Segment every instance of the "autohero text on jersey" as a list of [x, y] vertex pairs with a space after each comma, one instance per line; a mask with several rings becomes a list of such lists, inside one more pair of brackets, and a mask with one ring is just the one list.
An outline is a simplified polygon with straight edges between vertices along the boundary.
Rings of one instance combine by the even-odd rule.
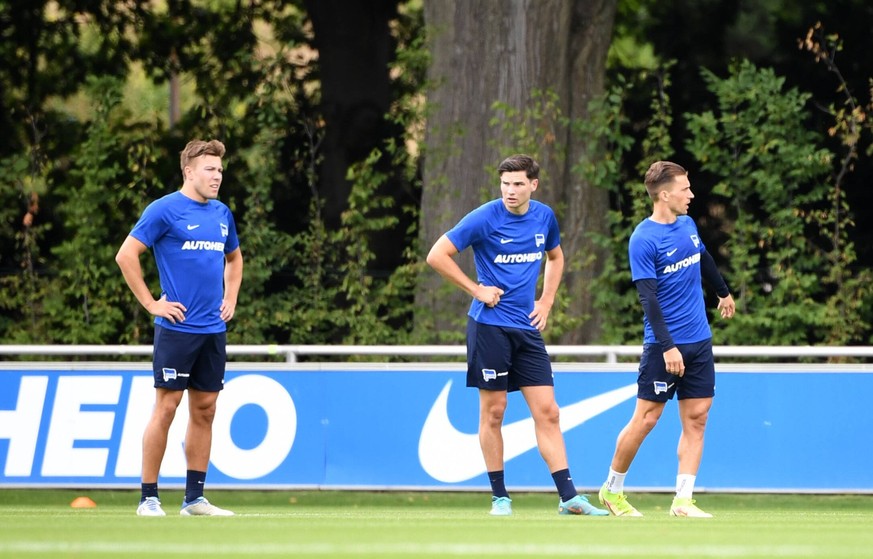
[[221, 242], [207, 241], [187, 241], [182, 245], [182, 250], [203, 250], [224, 252], [225, 243]]
[[494, 263], [501, 264], [505, 264], [528, 263], [542, 260], [544, 252], [540, 251], [541, 252], [509, 254], [499, 254], [494, 258]]

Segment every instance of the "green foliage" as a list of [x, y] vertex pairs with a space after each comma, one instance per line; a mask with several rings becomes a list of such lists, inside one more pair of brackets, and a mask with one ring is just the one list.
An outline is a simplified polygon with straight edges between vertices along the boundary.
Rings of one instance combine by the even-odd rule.
[[[396, 227], [403, 212], [417, 213], [417, 209], [380, 191], [391, 176], [382, 168], [388, 168], [407, 184], [416, 180], [416, 163], [402, 142], [389, 139], [383, 150], [374, 150], [366, 159], [352, 166], [347, 174], [353, 188], [339, 229], [327, 229], [322, 214], [322, 201], [317, 192], [320, 146], [324, 135], [323, 122], [316, 116], [312, 120], [292, 122], [292, 132], [298, 135], [298, 142], [290, 142], [288, 121], [309, 103], [308, 93], [287, 71], [280, 52], [274, 60], [264, 61], [258, 90], [244, 100], [246, 121], [254, 124], [255, 134], [250, 146], [241, 151], [237, 180], [245, 186], [237, 219], [245, 262], [244, 280], [236, 317], [230, 326], [233, 340], [239, 343], [284, 343], [307, 344], [344, 343], [364, 344], [399, 343], [408, 340], [415, 265], [407, 252], [408, 264], [400, 266], [387, 277], [377, 276], [370, 270], [377, 253], [372, 238]], [[410, 136], [422, 126], [416, 126], [422, 108], [412, 85], [420, 68], [420, 57], [411, 45], [396, 67], [404, 83], [387, 119], [401, 124]], [[311, 195], [300, 230], [287, 230], [276, 225], [289, 218], [276, 214], [276, 188], [288, 188], [281, 180], [284, 153], [292, 152], [295, 172], [302, 184], [291, 186]]]
[[[491, 107], [495, 115], [488, 121], [495, 133], [492, 143], [500, 154], [525, 153], [530, 155], [540, 163], [540, 184], [551, 184], [549, 168], [562, 166], [566, 147], [563, 141], [571, 132], [573, 123], [561, 112], [559, 96], [553, 91], [533, 90], [531, 94], [531, 101], [522, 109], [517, 109], [504, 102], [497, 102]], [[549, 325], [543, 336], [549, 344], [582, 324], [586, 317], [580, 317], [568, 312], [570, 301], [563, 295], [560, 287], [553, 308], [549, 315]], [[564, 272], [565, 280], [568, 272], [580, 269], [584, 262], [568, 258], [565, 253]], [[556, 202], [552, 207], [560, 221], [565, 212], [564, 203]], [[493, 191], [482, 189], [483, 202], [494, 197]], [[538, 294], [542, 289], [544, 276], [542, 273], [538, 279]], [[566, 224], [560, 224], [563, 230]]]
[[41, 224], [34, 218], [39, 211], [39, 199], [47, 190], [47, 173], [45, 167], [41, 165], [38, 150], [34, 149], [29, 155], [14, 155], [0, 161], [0, 223], [2, 227], [0, 238], [4, 239], [4, 253], [8, 255], [3, 264], [4, 272], [0, 279], [0, 308], [4, 311], [0, 316], [0, 331], [9, 342], [24, 342], [37, 337], [40, 326], [40, 303], [45, 293], [45, 286], [38, 274], [38, 268], [43, 258], [40, 252], [40, 244], [43, 237], [50, 228], [49, 224]]
[[412, 299], [417, 267], [412, 261], [396, 270], [386, 278], [374, 277], [367, 266], [376, 256], [369, 240], [372, 233], [390, 229], [398, 221], [394, 211], [412, 211], [412, 208], [395, 208], [394, 200], [378, 193], [378, 188], [387, 177], [375, 170], [382, 153], [376, 150], [363, 162], [352, 167], [349, 172], [353, 185], [349, 209], [342, 215], [342, 228], [331, 232], [325, 228], [315, 202], [311, 205], [309, 230], [292, 237], [289, 263], [297, 280], [290, 284], [284, 295], [291, 302], [292, 314], [278, 324], [287, 326], [294, 343], [307, 344], [341, 343], [350, 344], [397, 344], [410, 342], [410, 333], [405, 327], [412, 311]]
[[393, 275], [386, 281], [377, 280], [368, 271], [368, 265], [375, 257], [374, 249], [367, 241], [373, 233], [392, 229], [399, 222], [394, 210], [395, 200], [377, 192], [377, 187], [387, 179], [386, 175], [375, 170], [376, 165], [382, 154], [376, 149], [364, 162], [352, 166], [349, 170], [349, 177], [353, 183], [348, 209], [342, 216], [343, 227], [336, 236], [337, 243], [345, 246], [345, 262], [339, 267], [344, 276], [341, 287], [346, 302], [342, 325], [350, 332], [344, 342], [362, 344], [385, 343], [400, 343], [404, 336], [395, 330], [398, 319], [409, 309], [402, 304], [403, 299], [410, 300], [413, 286], [408, 275], [402, 273]]
[[272, 194], [273, 182], [279, 168], [278, 156], [281, 152], [283, 119], [282, 111], [288, 107], [277, 99], [276, 104], [258, 104], [252, 107], [251, 117], [259, 124], [259, 130], [251, 145], [240, 150], [234, 159], [240, 163], [240, 169], [235, 175], [235, 180], [244, 185], [243, 212], [235, 216], [239, 234], [244, 262], [243, 287], [240, 292], [235, 316], [228, 326], [230, 340], [234, 343], [249, 344], [276, 343], [277, 334], [294, 323], [296, 306], [300, 302], [289, 299], [285, 293], [270, 288], [273, 283], [281, 281], [281, 274], [288, 266], [293, 248], [290, 236], [277, 228], [274, 217], [275, 204]]
[[[155, 157], [144, 130], [125, 126], [126, 115], [118, 111], [121, 101], [121, 81], [112, 78], [90, 80], [88, 92], [95, 105], [95, 116], [87, 128], [84, 140], [74, 154], [74, 167], [69, 174], [69, 182], [56, 194], [61, 198], [63, 239], [52, 251], [53, 257], [67, 264], [48, 280], [47, 292], [42, 304], [44, 330], [42, 340], [57, 343], [101, 343], [134, 326], [137, 317], [143, 318], [138, 308], [130, 309], [131, 297], [114, 261], [114, 256], [132, 222], [130, 212], [141, 208], [140, 196], [131, 183], [130, 166], [139, 171], [138, 188], [149, 181], [145, 168]], [[132, 154], [128, 146], [136, 146]]]
[[[567, 131], [570, 124], [568, 118], [561, 112], [559, 96], [553, 91], [532, 90], [529, 102], [521, 110], [504, 102], [495, 102], [492, 106], [493, 115], [488, 123], [494, 130], [494, 139], [489, 142], [496, 147], [499, 153], [505, 154], [516, 153], [527, 153], [541, 163], [540, 182], [549, 183], [549, 169], [552, 163], [549, 158], [553, 153], [560, 154], [567, 148], [562, 140], [567, 138]], [[494, 193], [490, 189], [483, 192], [483, 201], [493, 199]], [[493, 172], [493, 165], [488, 168], [489, 174]], [[561, 208], [554, 208], [560, 216]]]
[[[856, 255], [849, 236], [852, 215], [832, 175], [834, 154], [819, 146], [823, 139], [809, 127], [809, 95], [785, 87], [783, 77], [745, 61], [732, 64], [728, 78], [720, 79], [711, 72], [702, 71], [718, 109], [685, 115], [689, 132], [686, 146], [703, 172], [699, 180], [712, 181], [715, 200], [703, 211], [706, 224], [720, 224], [725, 238], [720, 255], [730, 265], [723, 270], [739, 308], [733, 321], [713, 320], [720, 343], [760, 345], [865, 343], [870, 328], [866, 309], [871, 299], [869, 272], [855, 267]], [[658, 73], [640, 73], [630, 82], [620, 78], [610, 91], [592, 105], [589, 119], [581, 125], [580, 133], [606, 149], [605, 156], [578, 164], [575, 171], [593, 183], [611, 190], [614, 208], [609, 215], [611, 236], [593, 238], [609, 251], [604, 273], [592, 287], [596, 305], [611, 316], [604, 329], [604, 343], [638, 343], [641, 314], [627, 264], [627, 243], [634, 226], [652, 210], [639, 178], [624, 182], [622, 171], [635, 159], [636, 177], [641, 177], [652, 160], [672, 158], [668, 67]], [[650, 116], [645, 124], [646, 136], [639, 142], [640, 156], [634, 159], [636, 142], [626, 131], [630, 125], [623, 111], [625, 100], [638, 85], [650, 85]], [[847, 113], [834, 112], [836, 120]]]
[[[828, 238], [824, 248], [829, 266], [828, 283], [834, 286], [835, 291], [825, 311], [826, 323], [836, 325], [830, 329], [827, 342], [834, 344], [845, 344], [859, 341], [869, 343], [871, 336], [869, 332], [872, 292], [870, 270], [856, 265], [857, 253], [849, 234], [850, 229], [855, 225], [847, 198], [846, 183], [863, 151], [862, 135], [873, 129], [873, 124], [867, 116], [873, 109], [873, 98], [864, 106], [853, 94], [836, 61], [837, 53], [843, 52], [843, 40], [836, 34], [826, 34], [820, 22], [810, 28], [804, 40], [799, 42], [801, 47], [814, 55], [816, 62], [823, 63], [836, 80], [835, 91], [842, 102], [829, 104], [827, 110], [833, 120], [833, 125], [827, 129], [828, 135], [837, 139], [842, 153], [834, 153], [839, 163], [832, 174], [828, 198], [829, 211], [817, 214], [822, 223], [823, 236]], [[873, 154], [873, 143], [869, 143], [866, 150], [868, 156]], [[873, 86], [869, 92], [873, 96]]]
[[[632, 282], [627, 254], [628, 241], [633, 230], [651, 211], [651, 202], [639, 178], [651, 161], [667, 158], [671, 151], [670, 129], [672, 118], [667, 90], [669, 83], [668, 66], [655, 72], [641, 72], [628, 81], [622, 77], [600, 98], [593, 100], [589, 108], [589, 119], [578, 124], [578, 135], [589, 139], [592, 154], [600, 146], [600, 157], [580, 161], [573, 170], [596, 186], [610, 191], [615, 205], [608, 211], [609, 237], [593, 233], [589, 236], [594, 243], [607, 249], [603, 272], [591, 285], [595, 308], [602, 309], [609, 318], [603, 326], [603, 343], [627, 344], [639, 342], [642, 325], [642, 311]], [[641, 143], [642, 155], [637, 164], [638, 173], [628, 181], [624, 175], [623, 164], [634, 147], [634, 137], [628, 132], [629, 120], [624, 111], [625, 98], [634, 88], [644, 88], [650, 96], [651, 116], [645, 127], [646, 134]]]
[[[190, 137], [220, 137], [229, 145], [222, 199], [235, 213], [245, 260], [243, 287], [231, 332], [231, 343], [412, 343], [424, 336], [411, 330], [415, 282], [423, 265], [415, 242], [422, 153], [435, 160], [424, 144], [425, 105], [422, 96], [429, 61], [420, 2], [401, 2], [392, 30], [397, 49], [392, 66], [392, 103], [384, 124], [400, 131], [347, 170], [352, 191], [338, 229], [326, 228], [318, 186], [326, 117], [319, 112], [318, 60], [304, 58], [313, 46], [303, 2], [173, 2], [162, 4], [99, 1], [90, 3], [0, 2], [0, 19], [10, 24], [0, 45], [0, 235], [0, 337], [8, 343], [149, 343], [152, 319], [131, 296], [114, 262], [115, 252], [147, 203], [179, 186], [177, 151]], [[527, 151], [543, 161], [543, 181], [571, 141], [583, 140], [584, 159], [572, 162], [575, 175], [610, 192], [609, 235], [587, 237], [607, 252], [603, 275], [589, 287], [595, 305], [605, 316], [603, 343], [638, 343], [642, 313], [630, 280], [626, 254], [629, 234], [651, 209], [640, 178], [651, 161], [674, 157], [676, 134], [693, 157], [693, 184], [714, 184], [709, 204], [695, 208], [719, 242], [711, 243], [741, 310], [732, 321], [714, 320], [720, 343], [870, 343], [873, 300], [871, 274], [857, 262], [853, 219], [846, 197], [846, 177], [871, 148], [862, 146], [871, 129], [870, 107], [855, 101], [835, 64], [835, 53], [843, 47], [837, 36], [815, 27], [802, 45], [837, 77], [838, 102], [823, 105], [832, 121], [829, 144], [810, 122], [810, 96], [785, 86], [785, 79], [744, 61], [733, 64], [726, 79], [702, 72], [712, 100], [700, 98], [700, 109], [674, 124], [669, 94], [672, 63], [659, 66], [660, 55], [649, 47], [644, 25], [622, 27], [610, 56], [613, 65], [635, 68], [627, 78], [617, 74], [605, 95], [592, 104], [585, 122], [571, 122], [561, 114], [562, 101], [550, 92], [536, 92], [527, 108], [495, 105], [493, 122], [500, 151]], [[181, 79], [184, 93], [181, 120], [166, 130], [166, 115], [154, 114], [170, 77]], [[404, 235], [409, 242], [400, 264], [385, 272], [375, 272], [380, 235]], [[548, 334], [554, 340], [587, 319], [565, 313], [567, 302], [559, 297]], [[636, 13], [650, 28], [661, 7], [652, 1], [628, 0], [618, 7]], [[152, 258], [142, 258], [146, 281], [157, 292], [157, 277]], [[442, 342], [461, 342], [464, 328], [439, 333]], [[149, 102], [121, 98], [124, 91], [143, 91]], [[266, 24], [272, 33], [269, 54], [260, 39]], [[567, 271], [580, 270], [588, 261], [567, 261]], [[131, 76], [149, 82], [131, 90]]]
[[[395, 99], [385, 120], [404, 132], [350, 170], [353, 193], [339, 230], [325, 229], [317, 188], [325, 121], [315, 108], [319, 100], [318, 60], [300, 57], [311, 50], [311, 36], [301, 2], [174, 2], [162, 7], [141, 4], [100, 2], [84, 7], [66, 6], [54, 14], [41, 1], [26, 7], [1, 5], [2, 17], [16, 25], [1, 46], [0, 105], [11, 108], [9, 131], [0, 142], [0, 211], [2, 272], [0, 276], [0, 337], [11, 343], [150, 343], [153, 321], [128, 291], [113, 257], [147, 203], [179, 187], [178, 151], [190, 137], [219, 137], [228, 145], [221, 199], [234, 211], [245, 261], [243, 284], [235, 318], [229, 326], [231, 343], [401, 343], [408, 339], [416, 264], [410, 246], [404, 263], [386, 277], [369, 269], [378, 250], [373, 239], [398, 224], [398, 215], [417, 222], [418, 161], [411, 147], [423, 137], [423, 104], [420, 93], [427, 65], [421, 4], [403, 5], [395, 28], [398, 52], [392, 71]], [[173, 75], [180, 79], [184, 93], [181, 118], [171, 130], [164, 129], [165, 116], [132, 104], [121, 92], [140, 91], [153, 100]], [[148, 286], [157, 294], [159, 283], [151, 254], [141, 258]], [[385, 186], [389, 180], [406, 189], [404, 198], [394, 198]], [[132, 90], [126, 78], [153, 81]], [[262, 40], [265, 28], [274, 35], [268, 50]], [[399, 233], [415, 237], [415, 228]]]
[[[850, 246], [829, 235], [835, 225], [845, 225], [844, 201], [834, 199], [828, 180], [833, 154], [816, 146], [819, 138], [805, 126], [809, 95], [784, 87], [784, 79], [767, 69], [759, 69], [747, 61], [731, 65], [730, 75], [723, 80], [704, 70], [704, 77], [717, 100], [717, 110], [688, 116], [689, 135], [688, 148], [700, 163], [702, 169], [717, 178], [714, 191], [730, 200], [725, 209], [730, 215], [731, 234], [723, 247], [731, 264], [729, 281], [739, 308], [734, 320], [716, 322], [724, 331], [720, 338], [739, 344], [803, 344], [853, 340], [843, 333], [860, 331], [858, 310], [845, 302], [864, 294], [859, 283], [842, 281], [852, 277], [847, 265], [854, 259]], [[853, 292], [841, 291], [849, 287]]]

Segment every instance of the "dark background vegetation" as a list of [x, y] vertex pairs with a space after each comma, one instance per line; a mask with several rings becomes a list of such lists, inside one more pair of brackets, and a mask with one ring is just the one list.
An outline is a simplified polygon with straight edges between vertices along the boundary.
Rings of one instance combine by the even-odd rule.
[[[129, 293], [114, 262], [115, 252], [147, 203], [180, 187], [179, 152], [189, 138], [221, 138], [228, 146], [221, 198], [236, 214], [247, 265], [237, 315], [230, 328], [230, 343], [358, 344], [459, 342], [466, 303], [430, 275], [421, 262], [433, 238], [471, 209], [470, 197], [496, 196], [495, 152], [532, 151], [567, 188], [578, 181], [606, 195], [554, 199], [564, 230], [581, 234], [571, 253], [565, 301], [555, 311], [548, 341], [570, 343], [639, 343], [641, 315], [627, 272], [626, 239], [647, 208], [641, 185], [642, 172], [655, 158], [670, 158], [689, 168], [696, 197], [691, 212], [737, 298], [741, 314], [730, 325], [717, 324], [718, 344], [869, 344], [873, 333], [870, 279], [873, 245], [869, 46], [873, 7], [863, 1], [606, 0], [587, 13], [583, 0], [551, 0], [541, 10], [559, 10], [556, 20], [524, 18], [517, 2], [428, 0], [92, 1], [0, 1], [0, 339], [4, 343], [151, 343], [151, 319]], [[566, 73], [548, 54], [557, 40], [606, 53], [601, 78], [570, 82], [563, 91], [547, 79], [516, 83], [498, 63], [472, 72], [478, 53], [464, 47], [462, 36], [450, 55], [433, 46], [441, 22], [513, 22], [492, 47], [510, 59], [519, 55], [502, 42], [521, 26], [536, 39], [521, 45], [542, 75]], [[464, 81], [507, 84], [508, 97], [479, 109], [473, 99], [463, 99], [455, 116], [432, 102], [448, 85], [433, 69], [448, 67], [459, 91]], [[478, 129], [492, 151], [456, 153], [438, 141], [437, 127], [459, 129], [475, 116], [494, 122], [492, 129]], [[483, 178], [461, 181], [444, 162], [457, 161]], [[150, 284], [159, 292], [154, 265], [143, 259]], [[545, 25], [572, 22], [560, 36]], [[572, 99], [585, 101], [585, 111], [567, 109]]]

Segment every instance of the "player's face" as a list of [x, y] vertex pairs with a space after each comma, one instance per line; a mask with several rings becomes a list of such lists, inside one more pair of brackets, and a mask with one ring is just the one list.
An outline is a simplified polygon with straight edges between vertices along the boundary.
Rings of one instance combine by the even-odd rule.
[[690, 182], [686, 174], [675, 177], [664, 191], [666, 195], [664, 197], [671, 212], [675, 215], [687, 215], [690, 203], [694, 196], [691, 190]]
[[199, 201], [204, 202], [208, 200], [217, 198], [219, 189], [222, 181], [223, 170], [220, 156], [204, 155], [193, 160], [190, 166], [186, 168], [186, 180], [193, 188], [193, 193]]
[[500, 177], [501, 183], [501, 189], [503, 202], [508, 211], [515, 214], [521, 215], [527, 212], [532, 194], [536, 189], [538, 185], [538, 179], [528, 179], [524, 171], [503, 172]]

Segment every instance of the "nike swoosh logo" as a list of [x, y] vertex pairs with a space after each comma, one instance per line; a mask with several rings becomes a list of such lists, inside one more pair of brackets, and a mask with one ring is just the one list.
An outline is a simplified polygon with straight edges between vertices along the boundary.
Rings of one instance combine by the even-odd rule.
[[678, 249], [679, 248], [674, 248], [673, 250], [666, 253], [667, 256], [669, 257], [676, 253], [676, 252]]
[[193, 230], [199, 227], [201, 225], [197, 224], [199, 225], [188, 225], [187, 228], [189, 230]]
[[[436, 480], [447, 483], [456, 483], [465, 481], [487, 472], [479, 441], [478, 433], [462, 433], [453, 426], [448, 416], [448, 397], [452, 383], [450, 379], [437, 398], [426, 419], [420, 436], [418, 454], [423, 470]], [[566, 432], [599, 415], [637, 395], [637, 383], [628, 385], [560, 408], [561, 433]], [[507, 462], [537, 447], [533, 418], [528, 418], [505, 424], [502, 429], [504, 441], [504, 460]]]
[[506, 244], [514, 241], [512, 240], [514, 239], [507, 239], [501, 238], [500, 241], [501, 244]]

